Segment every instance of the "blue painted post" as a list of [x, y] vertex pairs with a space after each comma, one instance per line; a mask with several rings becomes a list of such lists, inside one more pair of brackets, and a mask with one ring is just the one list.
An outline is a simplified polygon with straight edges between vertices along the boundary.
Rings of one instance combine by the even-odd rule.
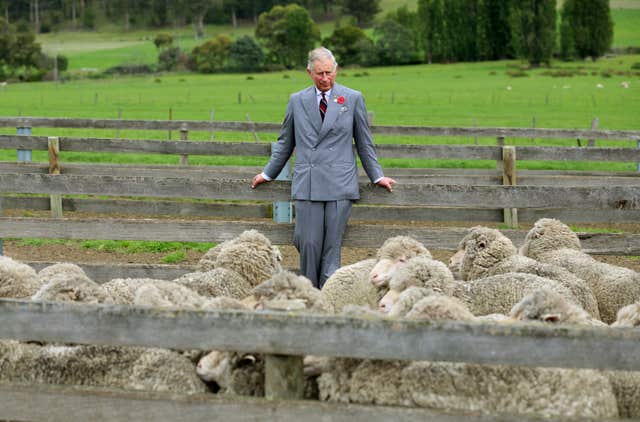
[[[0, 238], [0, 256], [4, 255], [3, 254], [3, 245], [2, 238]], [[2, 215], [2, 198], [0, 195], [0, 218]]]
[[[32, 150], [25, 150], [17, 149], [17, 162], [32, 162]], [[31, 127], [24, 125], [17, 128], [17, 135], [22, 135], [31, 136]]]
[[[293, 223], [293, 206], [292, 202], [286, 201], [274, 201], [273, 204], [273, 221], [276, 223]], [[276, 180], [283, 180], [290, 181], [292, 178], [292, 174], [291, 170], [290, 161], [287, 161], [284, 167], [280, 173], [276, 178]], [[272, 143], [272, 149], [275, 144], [276, 143]]]

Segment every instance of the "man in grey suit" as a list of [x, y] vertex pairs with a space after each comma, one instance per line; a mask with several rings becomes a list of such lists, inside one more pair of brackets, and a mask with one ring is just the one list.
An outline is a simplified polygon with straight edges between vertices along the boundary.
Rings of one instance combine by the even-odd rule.
[[367, 114], [362, 93], [335, 83], [337, 72], [337, 61], [328, 49], [321, 47], [309, 52], [307, 71], [315, 85], [291, 95], [280, 133], [269, 162], [261, 173], [252, 179], [252, 188], [276, 178], [295, 149], [296, 155], [295, 169], [292, 182], [292, 197], [295, 202], [296, 216], [295, 220], [294, 243], [300, 254], [301, 273], [310, 279], [316, 287], [321, 288], [328, 277], [339, 268], [343, 235], [351, 212], [352, 201], [359, 199], [358, 179], [355, 155], [353, 149], [354, 142], [363, 167], [371, 181], [391, 192], [395, 180], [385, 177], [377, 160], [372, 138], [368, 125]]

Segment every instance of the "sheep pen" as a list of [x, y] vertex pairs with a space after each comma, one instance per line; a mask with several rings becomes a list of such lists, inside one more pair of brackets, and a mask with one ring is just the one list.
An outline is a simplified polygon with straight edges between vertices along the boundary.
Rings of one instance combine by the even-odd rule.
[[[424, 405], [428, 407], [433, 405], [430, 400], [426, 399], [425, 398], [421, 396], [420, 397], [413, 395], [411, 399], [412, 402], [420, 406]], [[596, 415], [601, 416], [615, 416], [615, 411], [611, 409], [606, 409], [608, 410], [604, 413], [595, 413]], [[420, 384], [418, 381], [411, 379], [408, 382], [414, 386]], [[610, 397], [607, 397], [605, 401], [603, 398], [603, 403], [608, 403], [609, 406], [611, 402]], [[416, 368], [421, 369], [419, 370], [425, 371], [425, 369], [421, 366], [416, 363]], [[356, 381], [360, 382], [360, 381], [364, 382], [367, 380], [354, 380], [355, 384], [354, 385], [358, 384], [357, 383]], [[370, 402], [374, 403], [378, 403], [376, 398], [375, 398]], [[403, 370], [403, 367], [399, 368]], [[351, 388], [355, 388], [352, 385]], [[369, 400], [368, 398], [367, 400], [363, 400], [365, 401]], [[542, 414], [544, 415], [544, 411]], [[405, 372], [407, 372], [406, 369]], [[411, 388], [408, 389], [411, 390]], [[407, 397], [409, 396], [404, 396]]]

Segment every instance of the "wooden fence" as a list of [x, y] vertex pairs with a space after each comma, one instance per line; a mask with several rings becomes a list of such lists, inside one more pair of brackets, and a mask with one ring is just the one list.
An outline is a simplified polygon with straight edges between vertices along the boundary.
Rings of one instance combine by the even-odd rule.
[[[269, 143], [188, 141], [188, 131], [278, 131], [279, 125], [269, 123], [113, 120], [42, 118], [0, 118], [0, 126], [17, 127], [19, 135], [0, 135], [0, 148], [22, 151], [49, 150], [49, 163], [17, 162], [0, 164], [0, 190], [4, 208], [52, 209], [52, 218], [0, 217], [0, 237], [184, 241], [225, 241], [250, 228], [258, 228], [277, 244], [291, 244], [292, 224], [274, 224], [262, 220], [271, 216], [271, 202], [289, 200], [289, 181], [279, 181], [250, 190], [249, 179], [261, 169], [255, 167], [86, 164], [59, 164], [66, 151], [91, 152], [172, 154], [181, 156], [186, 163], [191, 155], [269, 156]], [[372, 126], [374, 134], [428, 137], [494, 137], [497, 145], [377, 145], [378, 155], [384, 158], [427, 158], [496, 161], [496, 170], [454, 169], [388, 169], [386, 173], [400, 181], [392, 195], [361, 180], [362, 198], [356, 206], [344, 240], [344, 246], [377, 247], [388, 237], [410, 233], [429, 248], [453, 250], [465, 233], [464, 229], [426, 227], [414, 222], [425, 221], [504, 222], [516, 228], [519, 220], [532, 222], [542, 217], [554, 217], [569, 222], [635, 223], [640, 221], [640, 172], [516, 171], [517, 162], [525, 160], [640, 162], [640, 149], [625, 147], [554, 147], [505, 145], [505, 138], [596, 139], [611, 143], [640, 140], [640, 131], [630, 131], [488, 128], [445, 128]], [[180, 130], [182, 140], [176, 141], [30, 136], [30, 126], [60, 128]], [[640, 255], [640, 234], [580, 234], [584, 248], [590, 253]], [[96, 219], [62, 218], [64, 210], [139, 215], [147, 218], [110, 218]], [[526, 234], [519, 230], [505, 230], [517, 246]], [[68, 198], [61, 199], [61, 195], [108, 196], [112, 199]], [[44, 194], [52, 197], [14, 196], [10, 194]], [[193, 218], [226, 217], [228, 221]], [[172, 219], [147, 217], [172, 214]]]
[[[25, 302], [0, 299], [0, 338], [51, 342], [105, 344], [186, 349], [242, 350], [262, 353], [299, 364], [303, 354], [363, 358], [440, 361], [544, 367], [589, 368], [619, 370], [640, 370], [640, 354], [636, 353], [640, 337], [637, 329], [577, 328], [511, 324], [507, 325], [428, 321], [400, 321], [359, 319], [331, 316], [303, 315], [276, 312], [163, 310], [123, 306]], [[281, 420], [337, 421], [346, 419], [379, 421], [428, 419], [439, 422], [464, 420], [535, 420], [518, 415], [482, 416], [475, 414], [446, 413], [425, 409], [345, 405], [281, 399], [288, 391], [267, 390], [267, 399], [221, 397], [210, 395], [183, 396], [170, 394], [34, 385], [0, 385], [0, 418], [14, 420], [129, 419], [134, 415], [142, 420], [252, 420], [266, 417]], [[266, 379], [282, 377], [280, 372], [266, 370]]]
[[[132, 345], [178, 349], [244, 350], [268, 354], [266, 359], [282, 359], [297, 366], [305, 354], [366, 358], [445, 361], [552, 367], [640, 370], [639, 332], [631, 329], [585, 328], [551, 328], [546, 326], [494, 325], [445, 322], [376, 321], [336, 317], [241, 311], [177, 311], [115, 306], [39, 303], [0, 299], [0, 338], [52, 342]], [[292, 225], [267, 222], [270, 206], [239, 203], [182, 202], [196, 198], [204, 200], [276, 201], [289, 199], [289, 183], [281, 180], [252, 191], [248, 181], [259, 168], [59, 164], [58, 156], [68, 151], [95, 151], [176, 154], [186, 158], [190, 155], [269, 155], [269, 145], [257, 143], [188, 142], [187, 130], [220, 131], [277, 131], [279, 125], [229, 122], [143, 121], [29, 118], [29, 122], [13, 118], [0, 118], [0, 126], [25, 128], [29, 126], [170, 130], [182, 130], [184, 141], [126, 140], [28, 136], [0, 135], [1, 149], [50, 150], [50, 163], [0, 163], [0, 191], [5, 208], [51, 209], [56, 197], [10, 196], [16, 194], [116, 196], [115, 200], [63, 198], [60, 210], [151, 215], [170, 214], [173, 218], [68, 218], [0, 217], [0, 237], [84, 238], [192, 241], [224, 241], [251, 227], [259, 230], [278, 245], [291, 243]], [[377, 247], [389, 236], [409, 233], [433, 249], [453, 249], [466, 232], [464, 228], [431, 228], [410, 223], [415, 220], [432, 219], [471, 221], [484, 214], [490, 222], [505, 209], [517, 208], [521, 216], [557, 216], [551, 209], [587, 219], [605, 215], [612, 221], [640, 221], [640, 184], [637, 173], [553, 172], [522, 172], [514, 173], [516, 160], [640, 161], [640, 151], [630, 148], [563, 148], [503, 146], [504, 137], [639, 140], [640, 132], [533, 129], [430, 128], [373, 126], [373, 133], [390, 135], [496, 137], [496, 146], [378, 145], [381, 157], [482, 159], [497, 161], [497, 170], [394, 169], [386, 172], [401, 181], [392, 195], [363, 182], [359, 213], [372, 219], [395, 213], [394, 219], [406, 219], [406, 225], [354, 223], [349, 226], [344, 245]], [[425, 409], [347, 405], [283, 399], [288, 391], [267, 390], [267, 399], [133, 392], [75, 387], [0, 384], [0, 419], [13, 420], [221, 420], [342, 421], [408, 421], [426, 419], [437, 421], [496, 420], [496, 416], [448, 413]], [[599, 253], [640, 254], [640, 234], [579, 234], [586, 250]], [[94, 280], [130, 275], [172, 279], [188, 270], [167, 266], [94, 266], [88, 273]], [[224, 216], [239, 214], [237, 221], [179, 218], [217, 215]], [[503, 231], [518, 245], [526, 233], [519, 230]], [[501, 421], [536, 420], [521, 416], [499, 415]], [[280, 371], [266, 372], [267, 380], [282, 378]]]

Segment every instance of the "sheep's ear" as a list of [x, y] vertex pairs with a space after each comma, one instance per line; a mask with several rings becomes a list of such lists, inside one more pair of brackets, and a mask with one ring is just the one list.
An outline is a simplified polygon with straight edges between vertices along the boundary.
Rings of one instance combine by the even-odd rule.
[[251, 354], [247, 354], [242, 356], [237, 365], [238, 367], [247, 366], [255, 364], [257, 359], [254, 355]]
[[545, 322], [552, 323], [556, 323], [560, 321], [560, 315], [558, 314], [544, 314], [541, 319]]

